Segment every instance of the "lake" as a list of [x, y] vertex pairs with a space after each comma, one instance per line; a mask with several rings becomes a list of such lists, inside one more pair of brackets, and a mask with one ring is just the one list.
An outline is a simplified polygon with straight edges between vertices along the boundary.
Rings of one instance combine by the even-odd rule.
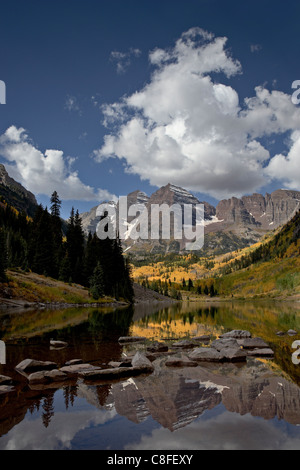
[[[101, 309], [31, 310], [0, 313], [0, 338], [6, 345], [6, 363], [0, 366], [0, 374], [12, 377], [13, 389], [8, 393], [0, 394], [0, 450], [13, 450], [195, 450], [300, 449], [300, 364], [292, 362], [293, 342], [300, 339], [300, 334], [290, 336], [287, 332], [290, 328], [300, 333], [300, 303], [262, 301], [258, 302], [235, 302], [180, 303], [172, 305], [139, 305], [131, 308], [115, 309]], [[70, 360], [75, 359], [105, 368], [110, 361], [118, 361], [137, 348], [143, 350], [149, 342], [158, 340], [171, 344], [172, 340], [208, 334], [213, 338], [233, 329], [247, 330], [266, 341], [274, 351], [274, 357], [269, 359], [250, 358], [244, 363], [201, 363], [196, 367], [166, 367], [164, 356], [156, 359], [154, 373], [116, 380], [97, 382], [75, 379], [63, 383], [29, 386], [27, 378], [15, 370], [16, 365], [27, 358], [56, 362], [60, 367]], [[146, 336], [146, 343], [121, 345], [118, 341], [120, 336]], [[50, 339], [63, 340], [69, 344], [61, 349], [50, 348]]]

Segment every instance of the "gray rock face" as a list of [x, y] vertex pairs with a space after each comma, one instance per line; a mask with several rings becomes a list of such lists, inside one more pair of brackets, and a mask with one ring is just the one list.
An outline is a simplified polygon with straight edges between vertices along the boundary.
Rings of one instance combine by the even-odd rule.
[[37, 205], [38, 205], [37, 201], [35, 197], [31, 192], [27, 190], [19, 183], [9, 176], [4, 165], [0, 163], [0, 184], [7, 187], [17, 193], [28, 199], [32, 204]]
[[[155, 204], [160, 206], [164, 203], [170, 207], [175, 204], [183, 208], [184, 204], [191, 205], [204, 204], [205, 234], [210, 234], [210, 244], [217, 252], [219, 248], [215, 244], [220, 245], [220, 233], [226, 232], [227, 245], [227, 251], [233, 251], [238, 236], [240, 246], [246, 246], [256, 242], [263, 235], [269, 231], [275, 229], [289, 221], [300, 206], [300, 191], [278, 190], [264, 196], [257, 193], [239, 198], [235, 197], [222, 200], [215, 207], [205, 201], [199, 201], [192, 193], [185, 189], [169, 183], [155, 191], [150, 197], [139, 190], [133, 191], [127, 195], [127, 209], [133, 205], [139, 204], [148, 210], [148, 230], [149, 240], [138, 240], [133, 244], [130, 237], [131, 223], [139, 213], [127, 217], [128, 227], [127, 238], [123, 242], [124, 249], [128, 250], [136, 256], [144, 256], [145, 250], [157, 253], [178, 252], [186, 242], [178, 240], [164, 240], [161, 235], [162, 227], [162, 221], [151, 221], [151, 207]], [[97, 206], [81, 215], [83, 228], [86, 233], [95, 233], [97, 225], [100, 219], [96, 217]], [[150, 234], [150, 226], [152, 222], [160, 234], [160, 240], [152, 240]], [[114, 208], [117, 220], [119, 220], [119, 204], [112, 201], [108, 203]], [[171, 215], [171, 239], [174, 229]], [[196, 221], [194, 216], [193, 223]]]
[[289, 221], [300, 206], [300, 191], [277, 190], [269, 194], [264, 195], [259, 194], [255, 194], [248, 196], [244, 196], [240, 199], [234, 197], [230, 199], [220, 201], [216, 208], [216, 216], [228, 224], [240, 224], [257, 226], [267, 231], [272, 230]]
[[218, 203], [216, 210], [216, 214], [218, 219], [223, 221], [228, 224], [237, 224], [256, 225], [255, 218], [251, 214], [246, 208], [242, 200], [235, 197], [227, 200], [223, 200]]
[[5, 165], [0, 164], [0, 195], [4, 197], [5, 201], [9, 204], [13, 205], [17, 209], [26, 213], [32, 216], [38, 204], [34, 194], [29, 191], [25, 188], [19, 183], [9, 176], [4, 166]]

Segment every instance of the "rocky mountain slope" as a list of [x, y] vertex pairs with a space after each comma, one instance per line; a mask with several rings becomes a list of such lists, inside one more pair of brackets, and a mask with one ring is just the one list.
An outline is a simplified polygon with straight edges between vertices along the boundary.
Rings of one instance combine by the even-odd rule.
[[[132, 204], [142, 204], [149, 214], [148, 221], [149, 240], [133, 240], [130, 235], [134, 229], [138, 230], [137, 225], [133, 223], [136, 216], [127, 216], [127, 235], [124, 241], [124, 249], [140, 256], [144, 253], [156, 253], [179, 252], [183, 250], [184, 240], [173, 240], [172, 235], [173, 222], [171, 217], [171, 240], [158, 239], [154, 240], [150, 238], [151, 212], [152, 205], [166, 204], [170, 207], [177, 203], [182, 209], [184, 204], [193, 205], [204, 204], [204, 226], [205, 240], [204, 249], [206, 254], [220, 252], [224, 253], [253, 244], [268, 232], [277, 228], [291, 219], [300, 206], [300, 191], [278, 190], [264, 196], [260, 194], [247, 195], [240, 198], [233, 197], [229, 199], [220, 201], [215, 207], [205, 201], [200, 201], [191, 193], [185, 189], [168, 183], [149, 196], [138, 190], [127, 195], [127, 211]], [[97, 206], [82, 215], [83, 227], [85, 231], [94, 233], [100, 219], [96, 217]], [[116, 210], [116, 216], [118, 221], [118, 204], [112, 203]], [[162, 229], [162, 220], [160, 218], [158, 230], [160, 234]], [[193, 227], [195, 224], [195, 213], [193, 219]]]
[[5, 202], [14, 207], [21, 212], [24, 212], [32, 217], [38, 204], [36, 198], [31, 192], [26, 189], [19, 183], [9, 176], [4, 165], [0, 164], [0, 195], [5, 201]]

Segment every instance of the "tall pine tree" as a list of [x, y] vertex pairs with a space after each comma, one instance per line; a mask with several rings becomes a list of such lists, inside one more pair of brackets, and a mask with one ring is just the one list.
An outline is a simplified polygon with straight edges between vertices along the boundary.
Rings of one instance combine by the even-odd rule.
[[53, 247], [54, 253], [53, 251], [54, 261], [55, 277], [59, 276], [60, 267], [63, 257], [63, 247], [62, 228], [62, 224], [60, 216], [61, 200], [59, 199], [58, 192], [54, 191], [51, 197], [51, 204], [50, 208], [51, 214], [51, 219], [53, 239]]
[[82, 227], [82, 222], [78, 210], [74, 213], [74, 208], [72, 208], [68, 225], [67, 234], [67, 241], [66, 245], [68, 257], [70, 263], [72, 275], [72, 281], [80, 284], [86, 284], [86, 280], [84, 274], [84, 258], [85, 240], [84, 233]]
[[30, 254], [30, 264], [33, 271], [37, 273], [53, 277], [56, 277], [56, 269], [55, 260], [53, 255], [54, 251], [54, 246], [52, 226], [51, 216], [46, 208], [44, 208], [40, 205], [35, 214], [33, 225], [33, 230], [31, 236], [29, 252]]
[[4, 281], [6, 278], [6, 273], [5, 273], [7, 266], [7, 250], [5, 233], [4, 233], [3, 229], [0, 229], [0, 281]]

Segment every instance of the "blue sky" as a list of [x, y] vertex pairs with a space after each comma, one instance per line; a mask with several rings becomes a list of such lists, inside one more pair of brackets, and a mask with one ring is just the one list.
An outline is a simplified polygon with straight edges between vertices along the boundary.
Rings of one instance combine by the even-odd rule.
[[87, 210], [103, 200], [123, 195], [140, 188], [150, 195], [159, 187], [170, 182], [191, 190], [201, 199], [214, 203], [223, 198], [256, 192], [269, 192], [277, 188], [300, 189], [299, 155], [300, 149], [300, 107], [291, 102], [292, 82], [300, 78], [299, 51], [299, 23], [300, 5], [298, 1], [171, 0], [71, 0], [16, 0], [12, 2], [1, 2], [0, 32], [0, 79], [6, 83], [6, 105], [0, 105], [0, 162], [5, 164], [10, 175], [36, 194], [39, 201], [46, 205], [53, 190], [57, 190], [63, 200], [63, 215], [67, 216], [73, 205], [81, 211]]

